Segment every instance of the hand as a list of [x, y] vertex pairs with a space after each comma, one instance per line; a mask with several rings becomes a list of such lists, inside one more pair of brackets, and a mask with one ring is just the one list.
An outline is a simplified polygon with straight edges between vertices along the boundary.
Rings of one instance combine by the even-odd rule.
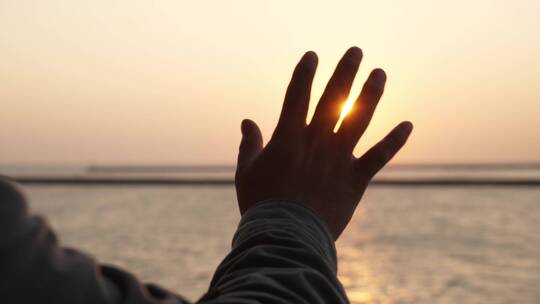
[[385, 71], [378, 69], [372, 71], [353, 107], [343, 121], [337, 133], [332, 132], [340, 116], [342, 105], [347, 98], [363, 54], [359, 48], [353, 47], [348, 50], [338, 64], [317, 106], [310, 124], [306, 126], [306, 119], [312, 83], [317, 64], [317, 55], [313, 52], [309, 52], [304, 55], [296, 67], [286, 93], [285, 99], [279, 121], [271, 139], [264, 148], [261, 132], [252, 120], [243, 120], [241, 126], [242, 134], [235, 181], [239, 206], [241, 214], [258, 202], [269, 199], [287, 200], [300, 203], [314, 210], [326, 223], [333, 236], [337, 239], [351, 219], [355, 209], [372, 177], [396, 154], [405, 143], [412, 130], [412, 124], [404, 121], [396, 127], [382, 140], [358, 159], [353, 156], [353, 150], [368, 125], [383, 91], [386, 79]]

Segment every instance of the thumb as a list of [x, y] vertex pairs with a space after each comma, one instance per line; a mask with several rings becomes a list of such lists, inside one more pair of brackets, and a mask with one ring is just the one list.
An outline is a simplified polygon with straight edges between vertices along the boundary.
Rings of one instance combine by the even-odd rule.
[[256, 123], [248, 119], [244, 119], [241, 124], [242, 137], [239, 149], [238, 162], [238, 167], [239, 167], [251, 161], [262, 149], [262, 135], [260, 130]]

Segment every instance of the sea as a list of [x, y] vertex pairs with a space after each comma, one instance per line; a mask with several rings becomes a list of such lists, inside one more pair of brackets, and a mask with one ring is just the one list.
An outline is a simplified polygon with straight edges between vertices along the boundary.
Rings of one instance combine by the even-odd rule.
[[[337, 242], [339, 277], [353, 303], [540, 303], [540, 182], [540, 167], [531, 165], [512, 166], [470, 165], [432, 166], [392, 166], [377, 176], [376, 182], [368, 188], [347, 229]], [[130, 271], [143, 282], [151, 282], [195, 300], [205, 292], [215, 269], [231, 248], [231, 239], [239, 220], [234, 187], [230, 182], [233, 168], [225, 166], [132, 167], [66, 166], [1, 166], [0, 172], [21, 180], [33, 213], [46, 217], [59, 236], [62, 245], [76, 248], [93, 256], [101, 263], [112, 264]], [[391, 179], [392, 183], [380, 182]]]

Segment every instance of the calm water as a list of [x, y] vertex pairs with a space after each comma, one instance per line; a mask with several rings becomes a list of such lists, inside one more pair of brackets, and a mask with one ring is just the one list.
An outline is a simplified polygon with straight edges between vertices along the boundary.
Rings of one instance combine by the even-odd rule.
[[[348, 229], [338, 242], [339, 275], [353, 303], [540, 303], [540, 188], [440, 187], [370, 187]], [[215, 268], [230, 248], [230, 241], [239, 218], [235, 203], [234, 187], [101, 186], [34, 186], [25, 186], [34, 211], [47, 216], [65, 245], [77, 247], [91, 253], [102, 262], [112, 263], [128, 269], [145, 281], [151, 281], [194, 299], [204, 292]]]

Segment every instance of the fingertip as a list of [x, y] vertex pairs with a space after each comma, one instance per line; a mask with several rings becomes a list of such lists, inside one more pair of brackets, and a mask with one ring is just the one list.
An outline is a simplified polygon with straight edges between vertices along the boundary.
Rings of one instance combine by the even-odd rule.
[[398, 149], [402, 147], [405, 144], [409, 137], [413, 129], [413, 124], [409, 121], [402, 121], [391, 133], [390, 138], [394, 138], [391, 141], [395, 143], [395, 145], [400, 147]]
[[244, 119], [241, 123], [242, 138], [240, 142], [238, 158], [238, 165], [254, 157], [262, 148], [262, 136], [258, 127], [255, 122], [249, 119]]
[[310, 67], [314, 68], [317, 64], [318, 62], [318, 58], [317, 54], [313, 51], [309, 51], [305, 53], [302, 58], [301, 61], [306, 64]]
[[346, 56], [350, 56], [356, 58], [362, 58], [363, 54], [362, 50], [359, 47], [355, 46], [351, 46], [346, 52]]
[[370, 74], [368, 78], [368, 84], [372, 86], [381, 88], [384, 87], [384, 86], [386, 82], [387, 76], [384, 70], [380, 68], [375, 68]]
[[307, 51], [304, 55], [304, 57], [308, 59], [317, 60], [318, 58], [317, 54], [314, 51], [310, 50], [311, 51]]
[[385, 77], [386, 79], [386, 75], [387, 76], [385, 71], [383, 70], [385, 69], [380, 68], [376, 68], [370, 73], [375, 74], [381, 77]]
[[248, 134], [249, 132], [250, 124], [253, 123], [251, 120], [247, 119], [243, 119], [241, 123], [241, 132], [244, 136]]
[[414, 127], [414, 125], [409, 121], [405, 121], [401, 123], [399, 125], [401, 133], [406, 134], [408, 134], [407, 135], [411, 133]]
[[257, 124], [252, 120], [248, 119], [244, 119], [241, 124], [241, 130], [243, 135], [251, 138], [255, 138], [259, 139], [263, 137], [260, 130]]

